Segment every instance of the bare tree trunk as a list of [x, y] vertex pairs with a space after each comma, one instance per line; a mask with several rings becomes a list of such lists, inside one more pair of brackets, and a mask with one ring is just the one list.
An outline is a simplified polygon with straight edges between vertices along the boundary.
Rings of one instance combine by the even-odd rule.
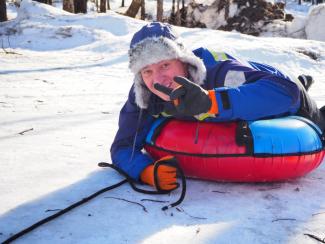
[[100, 0], [100, 12], [102, 13], [106, 13], [106, 0]]
[[98, 0], [95, 0], [96, 12], [99, 12], [99, 4]]
[[74, 0], [74, 7], [75, 13], [87, 13], [87, 0]]
[[142, 0], [141, 9], [141, 20], [145, 20], [146, 13], [145, 12], [145, 0]]
[[107, 0], [107, 10], [108, 10], [112, 9], [110, 7], [110, 2], [111, 1]]
[[298, 4], [301, 5], [301, 0], [298, 0]]
[[122, 0], [121, 7], [125, 7], [125, 0]]
[[163, 0], [157, 0], [157, 21], [158, 21], [162, 22], [163, 20]]
[[63, 10], [68, 11], [66, 12], [74, 13], [74, 1], [72, 0], [63, 0]]
[[179, 26], [181, 25], [181, 20], [180, 5], [180, 0], [177, 0], [176, 15], [175, 24]]
[[171, 13], [169, 19], [169, 21], [168, 22], [172, 24], [176, 23], [175, 22], [175, 0], [172, 0], [172, 6]]
[[50, 0], [34, 0], [40, 3], [42, 3], [52, 5], [52, 1]]
[[[184, 23], [186, 26], [187, 9], [185, 7], [185, 0], [182, 0], [182, 8], [180, 10], [181, 19], [180, 20], [180, 25], [182, 26]], [[227, 0], [228, 2], [230, 1], [228, 0]]]
[[0, 22], [6, 21], [8, 20], [7, 17], [6, 2], [6, 0], [0, 0]]
[[131, 4], [125, 14], [126, 15], [130, 17], [136, 18], [135, 17], [137, 14], [141, 6], [142, 0], [132, 0]]

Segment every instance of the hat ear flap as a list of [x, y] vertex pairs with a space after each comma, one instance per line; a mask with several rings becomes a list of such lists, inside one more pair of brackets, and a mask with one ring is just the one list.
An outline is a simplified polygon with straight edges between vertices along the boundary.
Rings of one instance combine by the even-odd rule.
[[147, 109], [148, 107], [149, 102], [151, 94], [151, 92], [146, 86], [141, 76], [141, 74], [137, 73], [134, 78], [134, 85], [135, 101], [138, 106], [142, 109]]

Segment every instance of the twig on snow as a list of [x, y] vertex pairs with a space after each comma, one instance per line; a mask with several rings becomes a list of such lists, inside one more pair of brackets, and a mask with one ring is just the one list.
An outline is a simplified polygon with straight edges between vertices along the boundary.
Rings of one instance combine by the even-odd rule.
[[48, 209], [44, 212], [60, 211], [63, 209]]
[[325, 243], [325, 238], [321, 239], [321, 238], [312, 234], [306, 233], [304, 233], [304, 235], [309, 236], [309, 237], [314, 239], [322, 243]]
[[[9, 51], [8, 51], [4, 48], [3, 39], [2, 40], [2, 48], [5, 54], [12, 54], [23, 55], [15, 52]], [[9, 46], [10, 48], [10, 44], [9, 37], [8, 35], [8, 40]]]
[[178, 212], [183, 212], [184, 213], [188, 216], [195, 219], [205, 220], [208, 218], [202, 217], [193, 216], [187, 213], [184, 209], [177, 207], [176, 206], [176, 210], [180, 211]]
[[148, 199], [141, 199], [141, 201], [148, 201], [160, 203], [168, 203], [169, 201], [160, 200]]
[[273, 187], [267, 188], [261, 188], [257, 190], [259, 191], [267, 191], [281, 188], [281, 186], [277, 186]]
[[213, 190], [212, 192], [224, 194], [226, 194], [230, 192], [224, 191]]
[[31, 129], [27, 129], [18, 133], [18, 134], [23, 135], [24, 135], [24, 133], [28, 132], [33, 130], [33, 128], [29, 128]]
[[272, 222], [283, 221], [296, 221], [296, 219], [292, 218], [280, 218], [278, 219], [272, 220]]
[[136, 202], [121, 198], [113, 197], [106, 197], [104, 198], [109, 198], [123, 201], [135, 204], [141, 206], [144, 211], [147, 212], [148, 212], [144, 205], [140, 204], [141, 203]]
[[325, 212], [320, 212], [318, 213], [312, 214], [312, 216], [320, 215], [321, 214], [325, 214]]

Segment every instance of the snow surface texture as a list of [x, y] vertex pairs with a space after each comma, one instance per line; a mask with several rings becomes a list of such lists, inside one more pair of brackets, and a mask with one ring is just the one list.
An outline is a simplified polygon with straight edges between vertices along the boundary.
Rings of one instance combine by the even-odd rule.
[[[0, 31], [3, 48], [0, 53], [0, 190], [1, 194], [0, 209], [0, 242], [22, 229], [89, 195], [102, 188], [123, 180], [114, 170], [97, 168], [97, 163], [101, 161], [110, 162], [109, 149], [117, 129], [118, 115], [132, 83], [132, 76], [128, 69], [127, 51], [132, 34], [145, 23], [110, 12], [102, 14], [72, 15], [49, 6], [24, 0], [16, 18], [0, 25]], [[319, 168], [302, 178], [285, 182], [260, 184], [219, 183], [189, 180], [186, 198], [179, 207], [164, 212], [160, 209], [167, 204], [141, 200], [147, 198], [172, 202], [179, 198], [180, 190], [165, 196], [150, 196], [137, 193], [126, 185], [106, 193], [86, 204], [22, 237], [16, 243], [270, 243], [316, 243], [305, 232], [325, 238], [325, 167], [323, 163]], [[233, 33], [203, 29], [177, 28], [188, 46], [192, 48], [203, 46], [219, 51], [223, 50], [240, 58], [268, 63], [293, 74], [307, 73], [313, 75], [316, 81], [309, 92], [320, 106], [325, 104], [325, 42], [284, 38], [259, 38]], [[141, 206], [116, 199], [121, 198], [143, 204], [147, 211], [146, 213]], [[310, 58], [306, 53], [317, 53], [317, 60]]]

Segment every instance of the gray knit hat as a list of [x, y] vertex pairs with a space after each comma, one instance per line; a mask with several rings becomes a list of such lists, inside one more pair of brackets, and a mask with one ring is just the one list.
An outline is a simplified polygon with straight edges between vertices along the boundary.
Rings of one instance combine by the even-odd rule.
[[170, 25], [158, 22], [153, 22], [142, 27], [139, 31], [135, 33], [131, 41], [129, 52], [129, 68], [134, 73], [135, 97], [136, 103], [140, 108], [147, 109], [151, 93], [150, 91], [146, 86], [143, 81], [140, 73], [141, 69], [148, 65], [160, 62], [161, 61], [171, 59], [177, 59], [188, 65], [189, 78], [195, 83], [201, 85], [206, 77], [206, 69], [201, 59], [194, 55], [192, 51], [186, 49], [179, 39], [177, 34]]

